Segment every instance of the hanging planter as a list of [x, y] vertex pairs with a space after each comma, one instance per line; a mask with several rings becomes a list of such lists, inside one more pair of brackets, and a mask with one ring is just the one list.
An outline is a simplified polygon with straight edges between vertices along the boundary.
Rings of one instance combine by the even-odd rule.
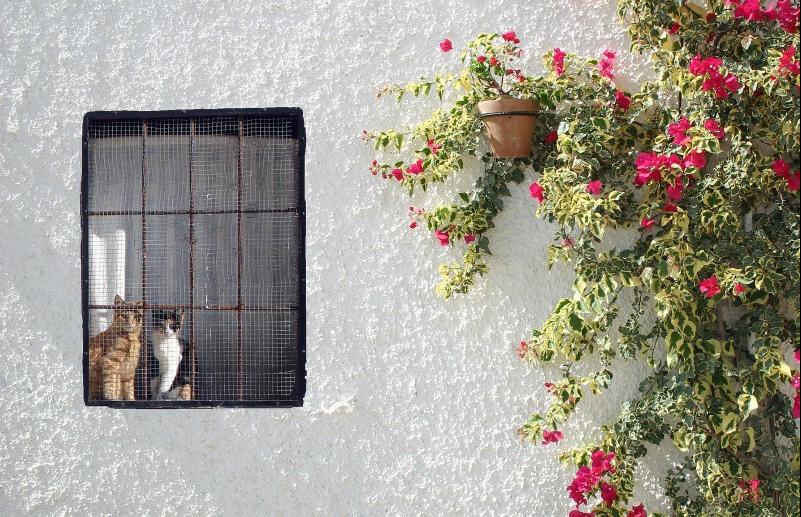
[[479, 114], [484, 123], [492, 152], [497, 158], [521, 158], [528, 157], [532, 149], [534, 129], [539, 106], [536, 102], [524, 99], [518, 99], [510, 97], [506, 97], [499, 99], [482, 101], [478, 103]]

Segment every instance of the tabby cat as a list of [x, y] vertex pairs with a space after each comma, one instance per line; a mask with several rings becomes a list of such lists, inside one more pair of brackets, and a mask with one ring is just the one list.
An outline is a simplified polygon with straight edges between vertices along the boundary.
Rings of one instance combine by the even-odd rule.
[[108, 329], [89, 339], [89, 399], [94, 400], [103, 398], [107, 400], [134, 400], [134, 385], [135, 373], [139, 360], [141, 344], [140, 334], [143, 322], [143, 302], [126, 302], [120, 295], [115, 295], [112, 322]]

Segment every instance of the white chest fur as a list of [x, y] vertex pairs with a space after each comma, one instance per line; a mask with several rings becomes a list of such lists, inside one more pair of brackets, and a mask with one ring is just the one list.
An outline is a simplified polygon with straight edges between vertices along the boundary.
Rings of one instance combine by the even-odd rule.
[[175, 334], [168, 336], [157, 332], [153, 334], [154, 344], [154, 353], [160, 364], [161, 369], [164, 370], [166, 365], [162, 363], [172, 364], [180, 362], [181, 358], [181, 346], [177, 335]]

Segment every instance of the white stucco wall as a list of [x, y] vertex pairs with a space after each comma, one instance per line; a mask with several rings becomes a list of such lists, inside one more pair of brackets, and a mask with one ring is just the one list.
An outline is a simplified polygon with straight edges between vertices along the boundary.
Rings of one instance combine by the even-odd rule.
[[[525, 185], [518, 186], [493, 235], [492, 273], [470, 295], [447, 303], [433, 296], [437, 263], [450, 257], [426, 233], [406, 229], [406, 196], [366, 172], [372, 152], [358, 140], [361, 129], [403, 124], [423, 115], [434, 101], [410, 103], [400, 112], [392, 101], [376, 102], [373, 90], [384, 82], [412, 79], [457, 62], [455, 53], [442, 55], [436, 45], [446, 35], [458, 46], [476, 32], [514, 28], [532, 53], [530, 70], [539, 69], [539, 55], [553, 46], [595, 55], [605, 48], [628, 49], [627, 39], [615, 16], [614, 1], [575, 0], [438, 2], [333, 0], [269, 2], [15, 1], [0, 3], [0, 515], [460, 515], [566, 515], [570, 504], [564, 489], [571, 476], [556, 463], [555, 449], [521, 444], [515, 431], [531, 411], [545, 408], [544, 373], [521, 364], [512, 353], [516, 342], [543, 319], [571, 282], [565, 270], [545, 271], [544, 246], [553, 229], [535, 219]], [[303, 107], [308, 134], [307, 169], [308, 235], [308, 389], [305, 408], [289, 410], [232, 410], [121, 411], [82, 407], [79, 233], [80, 132], [82, 115], [89, 110], [283, 106]], [[616, 405], [637, 386], [637, 371], [621, 369], [613, 395], [590, 403], [566, 429], [567, 445], [597, 436], [597, 422], [616, 413]], [[621, 52], [624, 71], [634, 77], [638, 60]], [[642, 491], [650, 508], [655, 504], [656, 482]], [[322, 410], [343, 399], [350, 402], [330, 414]]]

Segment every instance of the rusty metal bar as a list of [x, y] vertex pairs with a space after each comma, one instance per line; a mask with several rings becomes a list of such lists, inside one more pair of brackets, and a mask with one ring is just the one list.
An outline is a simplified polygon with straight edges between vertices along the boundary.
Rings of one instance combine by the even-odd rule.
[[[297, 305], [210, 305], [188, 304], [143, 304], [143, 309], [153, 309], [172, 310], [180, 308], [196, 310], [219, 311], [236, 311], [240, 309], [248, 311], [289, 311], [297, 309]], [[89, 304], [88, 309], [113, 309], [115, 306], [111, 304]]]
[[[146, 120], [142, 120], [142, 172], [141, 176], [142, 206], [141, 223], [142, 245], [142, 302], [147, 305], [146, 286], [147, 288], [146, 275], [146, 260], [147, 256], [146, 247], [146, 220], [147, 166], [146, 141], [148, 124]], [[145, 399], [149, 398], [149, 369], [148, 346], [148, 337], [146, 319], [143, 320], [142, 344], [140, 350], [140, 357], [143, 357], [144, 383], [144, 387]]]
[[193, 179], [193, 162], [194, 140], [196, 129], [196, 123], [195, 119], [190, 119], [189, 161], [188, 168], [189, 194], [189, 239], [190, 243], [189, 256], [189, 313], [190, 321], [188, 338], [191, 355], [191, 375], [190, 386], [192, 399], [197, 395], [196, 381], [197, 369], [197, 357], [194, 333], [195, 320], [194, 313], [194, 257], [195, 245], [194, 222], [194, 202]]
[[279, 209], [252, 209], [239, 211], [234, 209], [206, 210], [144, 210], [114, 211], [89, 211], [86, 215], [93, 216], [112, 216], [135, 215], [189, 215], [190, 212], [196, 215], [235, 214], [239, 213], [248, 214], [275, 213], [294, 213], [298, 212], [298, 208], [283, 208]]
[[244, 395], [242, 341], [242, 266], [243, 261], [242, 242], [242, 198], [243, 194], [242, 187], [243, 183], [242, 166], [244, 150], [243, 129], [243, 120], [240, 116], [238, 119], [238, 145], [239, 149], [237, 164], [237, 327], [237, 377], [239, 400], [244, 400]]

